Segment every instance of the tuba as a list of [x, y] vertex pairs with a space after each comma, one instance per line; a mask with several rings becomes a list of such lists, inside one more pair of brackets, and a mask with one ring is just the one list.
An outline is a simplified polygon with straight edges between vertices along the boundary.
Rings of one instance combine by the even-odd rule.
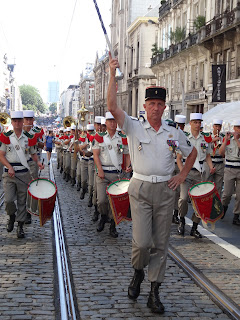
[[6, 127], [10, 126], [11, 122], [11, 117], [5, 112], [0, 112], [0, 124], [5, 127]]
[[75, 124], [76, 126], [76, 122], [72, 116], [66, 116], [63, 120], [63, 125], [66, 130], [67, 127], [71, 127], [72, 124]]

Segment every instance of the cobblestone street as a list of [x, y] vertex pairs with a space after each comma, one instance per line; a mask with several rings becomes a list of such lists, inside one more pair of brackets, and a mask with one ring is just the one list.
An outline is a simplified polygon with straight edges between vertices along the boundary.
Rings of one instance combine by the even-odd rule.
[[[136, 303], [127, 298], [127, 289], [133, 273], [131, 266], [131, 222], [122, 223], [118, 226], [119, 236], [116, 240], [109, 236], [109, 227], [107, 223], [103, 232], [99, 233], [96, 230], [97, 223], [92, 223], [93, 208], [87, 208], [87, 193], [84, 200], [80, 200], [76, 188], [65, 182], [57, 169], [54, 157], [53, 164], [64, 228], [66, 242], [73, 282], [73, 288], [77, 305], [76, 311], [78, 319], [186, 319], [229, 319], [189, 277], [170, 259], [168, 259], [165, 281], [160, 288], [160, 296], [167, 312], [161, 317], [150, 312], [146, 305], [150, 284], [147, 279], [147, 273], [143, 282], [141, 294]], [[55, 319], [60, 320], [58, 305], [55, 298], [58, 294], [55, 289], [55, 279], [57, 272], [54, 268], [53, 257], [53, 233], [51, 221], [47, 222], [45, 226], [41, 228], [37, 218], [33, 216], [33, 223], [25, 227], [26, 239], [16, 239], [16, 225], [13, 233], [7, 233], [5, 227], [7, 219], [2, 205], [0, 220], [1, 225], [0, 250], [1, 255], [0, 273], [1, 281], [0, 296], [1, 300], [0, 315], [0, 320], [19, 319]], [[211, 242], [204, 239], [200, 244], [186, 237], [184, 241], [178, 238], [175, 233], [176, 226], [173, 226], [171, 244], [178, 249], [186, 254], [188, 259], [201, 254], [201, 259], [195, 259], [198, 268], [204, 268], [204, 262], [208, 266], [210, 275], [214, 280], [213, 263], [215, 271], [217, 265], [224, 262], [226, 256], [222, 255], [217, 251], [216, 255], [211, 254]], [[222, 286], [226, 285], [230, 291], [232, 298], [239, 302], [239, 284], [235, 281], [239, 276], [234, 265], [228, 269], [226, 262], [222, 271]], [[227, 285], [231, 276], [235, 275], [232, 286]], [[42, 176], [48, 176], [48, 168], [46, 168]], [[198, 246], [201, 253], [194, 252]], [[203, 243], [208, 247], [202, 247]]]

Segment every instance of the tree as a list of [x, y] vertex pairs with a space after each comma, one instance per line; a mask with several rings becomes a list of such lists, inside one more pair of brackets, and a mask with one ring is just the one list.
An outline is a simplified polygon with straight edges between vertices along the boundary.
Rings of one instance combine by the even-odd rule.
[[57, 110], [57, 103], [52, 103], [49, 107], [49, 112], [50, 110], [52, 114], [56, 114]]
[[46, 107], [44, 104], [41, 96], [38, 89], [30, 85], [23, 85], [19, 87], [23, 105], [24, 105], [26, 109], [34, 110], [36, 111], [37, 110], [42, 113], [45, 113], [46, 109]]

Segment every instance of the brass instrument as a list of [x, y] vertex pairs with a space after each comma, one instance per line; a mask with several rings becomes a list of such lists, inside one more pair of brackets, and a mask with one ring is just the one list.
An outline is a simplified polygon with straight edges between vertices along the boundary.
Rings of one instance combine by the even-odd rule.
[[78, 114], [82, 115], [81, 116], [80, 121], [81, 119], [82, 123], [84, 123], [86, 116], [89, 111], [85, 108], [84, 103], [82, 103], [82, 106], [80, 110], [78, 110]]
[[76, 122], [72, 116], [66, 116], [63, 120], [63, 125], [66, 130], [67, 127], [71, 127], [72, 124], [75, 124], [76, 126]]
[[6, 127], [10, 126], [11, 122], [11, 117], [5, 112], [0, 112], [0, 124], [5, 127], [6, 125]]

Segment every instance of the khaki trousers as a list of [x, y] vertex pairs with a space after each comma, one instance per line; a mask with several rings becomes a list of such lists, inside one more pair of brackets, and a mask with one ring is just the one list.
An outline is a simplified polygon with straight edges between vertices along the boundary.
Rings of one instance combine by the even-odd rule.
[[[174, 199], [174, 210], [178, 210], [178, 203], [180, 195], [180, 186], [178, 186], [175, 192]], [[180, 172], [178, 167], [176, 163], [175, 165], [175, 169], [173, 173], [173, 176], [179, 174], [179, 172]]]
[[240, 168], [229, 168], [225, 167], [224, 170], [224, 188], [222, 198], [222, 202], [223, 206], [228, 206], [231, 200], [232, 195], [235, 189], [236, 195], [235, 204], [234, 206], [233, 213], [239, 215], [240, 215]]
[[60, 168], [61, 160], [61, 147], [56, 147], [57, 157], [57, 164]]
[[70, 174], [71, 162], [71, 153], [68, 151], [64, 153], [65, 159], [65, 166], [64, 171], [66, 174]]
[[71, 172], [70, 174], [72, 179], [75, 179], [76, 178], [76, 174], [77, 160], [77, 156], [76, 154], [74, 158], [74, 153], [71, 153]]
[[89, 195], [92, 195], [93, 191], [94, 179], [94, 160], [89, 160], [88, 163], [88, 189]]
[[81, 184], [81, 162], [82, 160], [78, 158], [77, 159], [77, 163], [76, 172], [77, 180], [77, 184]]
[[87, 190], [88, 182], [88, 164], [89, 160], [86, 160], [82, 159], [81, 162], [80, 166], [81, 168], [81, 185], [82, 189], [86, 191]]
[[94, 206], [97, 206], [97, 190], [96, 179], [97, 175], [96, 170], [94, 165], [94, 176], [93, 191], [93, 197], [92, 201]]
[[[202, 181], [204, 181], [204, 175], [202, 176], [199, 171], [195, 170], [190, 170], [190, 171], [186, 179], [180, 186], [180, 196], [178, 204], [179, 204], [179, 215], [180, 217], [184, 217], [187, 215], [188, 209], [188, 191], [194, 184], [199, 183]], [[196, 216], [195, 212], [193, 212], [192, 217], [192, 221], [198, 223], [202, 220]]]
[[142, 269], [148, 265], [148, 277], [151, 282], [162, 282], [164, 277], [166, 266], [168, 246], [174, 202], [174, 196], [175, 192], [168, 187], [168, 182], [163, 182], [155, 184], [132, 178], [128, 190], [130, 202], [132, 218], [132, 264], [135, 269]]
[[[17, 178], [18, 176], [21, 180], [23, 181], [21, 181], [14, 177], [14, 178], [9, 177], [8, 173], [6, 172], [3, 173], [3, 187], [5, 194], [5, 208], [6, 212], [9, 216], [15, 214], [16, 210], [17, 211], [16, 216], [16, 221], [24, 222], [27, 218], [26, 205], [27, 194], [28, 184], [29, 183], [31, 179], [30, 172], [28, 171], [29, 172], [19, 173], [15, 173]], [[14, 202], [14, 201], [16, 198], [17, 200], [17, 209]]]
[[30, 169], [30, 174], [32, 178], [33, 179], [37, 179], [38, 177], [39, 168], [36, 162], [32, 160], [28, 162]]
[[104, 172], [106, 178], [102, 179], [97, 176], [96, 176], [97, 196], [97, 200], [98, 210], [101, 215], [106, 215], [110, 218], [113, 219], [113, 218], [109, 202], [108, 197], [106, 191], [107, 186], [112, 182], [120, 178], [118, 173], [114, 173]]
[[210, 175], [208, 180], [215, 183], [216, 187], [220, 197], [221, 197], [222, 191], [223, 182], [224, 172], [224, 163], [213, 163], [215, 168], [216, 168], [216, 172], [214, 174]]

